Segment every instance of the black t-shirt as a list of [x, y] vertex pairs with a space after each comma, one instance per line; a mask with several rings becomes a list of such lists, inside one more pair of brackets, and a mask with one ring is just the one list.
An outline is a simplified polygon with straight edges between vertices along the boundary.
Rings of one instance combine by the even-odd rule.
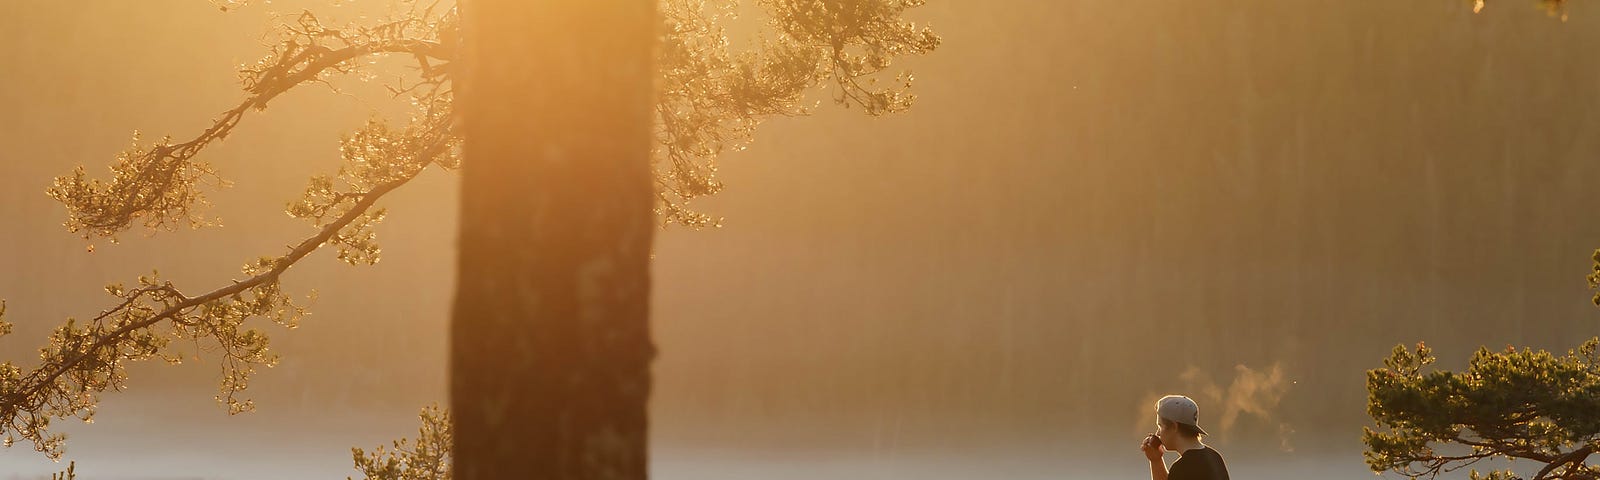
[[1229, 480], [1228, 473], [1222, 456], [1210, 447], [1182, 451], [1180, 458], [1169, 467], [1168, 480]]

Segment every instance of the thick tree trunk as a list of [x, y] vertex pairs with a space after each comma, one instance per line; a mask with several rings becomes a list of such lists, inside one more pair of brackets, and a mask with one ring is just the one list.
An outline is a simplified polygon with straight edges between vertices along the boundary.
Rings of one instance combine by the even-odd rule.
[[654, 229], [653, 187], [649, 163], [654, 45], [658, 26], [654, 0], [475, 0], [462, 2], [464, 60], [458, 101], [465, 135], [457, 287], [451, 329], [451, 405], [455, 422], [454, 473], [455, 479], [641, 479], [647, 477], [647, 403], [654, 350], [648, 330], [649, 257]]

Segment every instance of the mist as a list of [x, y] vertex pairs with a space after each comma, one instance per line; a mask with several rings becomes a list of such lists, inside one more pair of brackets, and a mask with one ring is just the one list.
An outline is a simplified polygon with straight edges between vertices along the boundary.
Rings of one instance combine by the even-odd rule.
[[[812, 116], [768, 121], [747, 149], [725, 155], [719, 174], [727, 189], [695, 206], [723, 219], [720, 229], [665, 228], [655, 239], [651, 317], [658, 353], [651, 404], [651, 471], [656, 478], [1137, 478], [1148, 474], [1137, 443], [1155, 427], [1153, 400], [1176, 392], [1196, 399], [1208, 438], [1239, 477], [1349, 478], [1363, 474], [1364, 377], [1396, 345], [1427, 341], [1447, 368], [1460, 368], [1478, 345], [1569, 349], [1600, 332], [1586, 279], [1600, 228], [1585, 212], [1599, 173], [1600, 12], [1577, 4], [1565, 20], [1515, 1], [1494, 2], [1479, 14], [1466, 1], [1115, 1], [988, 2], [936, 1], [907, 13], [945, 38], [939, 50], [896, 66], [915, 72], [916, 105], [904, 114], [873, 119], [823, 100]], [[299, 240], [312, 228], [281, 213], [311, 175], [337, 169], [338, 138], [372, 116], [397, 116], [382, 78], [293, 91], [206, 155], [233, 184], [208, 195], [222, 227], [124, 235], [114, 244], [66, 233], [63, 208], [42, 192], [78, 164], [97, 176], [137, 129], [145, 139], [193, 134], [240, 97], [233, 69], [264, 54], [260, 36], [275, 13], [314, 8], [351, 20], [383, 8], [366, 2], [273, 1], [223, 14], [206, 1], [17, 3], [0, 26], [0, 137], [0, 294], [15, 332], [0, 339], [0, 358], [29, 366], [52, 327], [110, 306], [102, 287], [158, 269], [165, 278], [200, 289], [236, 278], [239, 264]], [[256, 375], [248, 392], [259, 411], [232, 417], [215, 400], [219, 368], [203, 356], [178, 365], [133, 365], [128, 390], [107, 394], [94, 423], [67, 425], [69, 458], [87, 478], [339, 478], [350, 475], [350, 452], [416, 433], [417, 408], [447, 399], [447, 338], [458, 200], [457, 177], [433, 171], [382, 202], [390, 214], [376, 230], [384, 252], [377, 266], [350, 267], [319, 251], [285, 276], [285, 288], [301, 297], [316, 290], [311, 316], [295, 331], [266, 327], [283, 362]], [[33, 478], [62, 468], [22, 444], [0, 451], [0, 478]]]

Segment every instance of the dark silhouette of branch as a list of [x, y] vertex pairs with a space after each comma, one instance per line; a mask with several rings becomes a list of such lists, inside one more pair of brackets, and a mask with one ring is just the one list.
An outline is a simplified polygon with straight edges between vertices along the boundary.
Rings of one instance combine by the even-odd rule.
[[1536, 474], [1533, 480], [1544, 480], [1546, 476], [1558, 467], [1565, 465], [1574, 465], [1581, 464], [1594, 450], [1594, 446], [1590, 444], [1554, 459]]

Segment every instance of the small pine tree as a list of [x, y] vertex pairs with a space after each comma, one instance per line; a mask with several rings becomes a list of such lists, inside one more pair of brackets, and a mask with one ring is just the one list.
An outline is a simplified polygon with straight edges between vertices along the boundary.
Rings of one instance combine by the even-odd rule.
[[[1466, 371], [1424, 370], [1436, 360], [1430, 348], [1420, 342], [1413, 350], [1398, 345], [1384, 362], [1385, 367], [1367, 371], [1368, 413], [1382, 429], [1363, 428], [1366, 464], [1375, 472], [1392, 471], [1411, 478], [1432, 477], [1471, 466], [1485, 459], [1523, 459], [1543, 465], [1534, 479], [1592, 480], [1600, 477], [1600, 466], [1586, 461], [1600, 446], [1600, 351], [1600, 338], [1593, 338], [1563, 355], [1528, 348], [1494, 351], [1481, 347], [1472, 357]], [[1502, 479], [1518, 478], [1510, 470], [1477, 471], [1469, 470], [1470, 479]]]

